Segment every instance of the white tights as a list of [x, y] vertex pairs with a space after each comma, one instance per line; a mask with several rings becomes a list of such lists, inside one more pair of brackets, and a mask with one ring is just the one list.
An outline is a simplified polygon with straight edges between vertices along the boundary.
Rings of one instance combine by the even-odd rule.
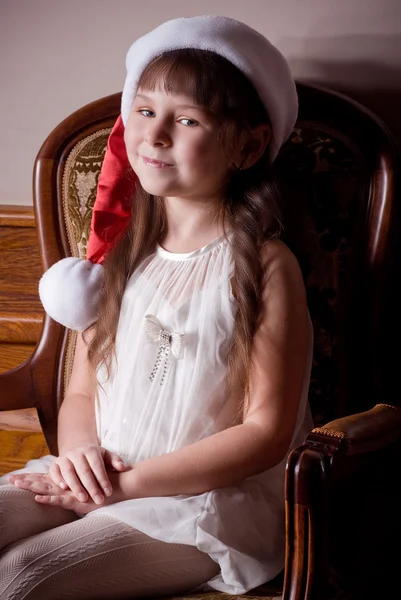
[[0, 600], [63, 600], [68, 598], [76, 600], [127, 599], [149, 596], [173, 595], [188, 592], [205, 582], [218, 573], [219, 567], [209, 556], [192, 546], [162, 542], [151, 538], [116, 519], [106, 516], [79, 518], [72, 512], [61, 508], [41, 505], [34, 500], [33, 493], [4, 484], [0, 489]]

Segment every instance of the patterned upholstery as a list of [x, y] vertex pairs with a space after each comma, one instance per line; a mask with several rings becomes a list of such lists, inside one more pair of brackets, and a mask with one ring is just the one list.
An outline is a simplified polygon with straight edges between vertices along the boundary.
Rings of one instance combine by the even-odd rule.
[[[357, 191], [360, 187], [361, 159], [350, 141], [341, 137], [335, 132], [318, 129], [315, 123], [299, 122], [281, 151], [277, 163], [279, 171], [285, 170], [284, 209], [285, 240], [298, 257], [306, 281], [309, 306], [315, 333], [314, 360], [310, 392], [310, 401], [316, 425], [321, 425], [334, 418], [338, 379], [337, 363], [335, 359], [340, 300], [339, 291], [343, 280], [354, 230], [359, 198]], [[82, 140], [72, 149], [65, 166], [62, 190], [62, 202], [65, 224], [69, 240], [71, 255], [85, 258], [92, 210], [95, 199], [97, 183], [110, 129], [102, 129]], [[69, 380], [75, 344], [75, 334], [70, 331], [65, 370], [65, 385]]]
[[92, 211], [96, 195], [97, 185], [101, 167], [106, 149], [107, 139], [112, 129], [102, 129], [80, 141], [71, 151], [68, 157], [63, 175], [62, 194], [62, 201], [64, 220], [70, 247], [71, 255], [86, 259], [86, 252], [91, 220]]
[[313, 365], [309, 398], [316, 426], [322, 425], [337, 417], [337, 407], [339, 375], [336, 356], [343, 295], [346, 288], [344, 280], [350, 257], [351, 244], [355, 233], [362, 187], [363, 164], [361, 155], [349, 139], [340, 138], [337, 132], [323, 130], [314, 123], [302, 122], [297, 127], [281, 151], [278, 161], [279, 167], [285, 174], [284, 238], [299, 260], [306, 284], [309, 308], [314, 327], [315, 340]]
[[[111, 128], [100, 130], [78, 142], [71, 151], [66, 162], [63, 177], [61, 202], [65, 229], [67, 233], [71, 255], [85, 259], [93, 206], [95, 201], [98, 180]], [[71, 330], [68, 333], [67, 349], [64, 370], [64, 392], [67, 388], [72, 369], [77, 333]]]

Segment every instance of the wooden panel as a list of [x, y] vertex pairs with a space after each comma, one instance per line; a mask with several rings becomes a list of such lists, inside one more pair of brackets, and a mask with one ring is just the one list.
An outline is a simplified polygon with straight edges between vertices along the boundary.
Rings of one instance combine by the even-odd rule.
[[[33, 208], [22, 206], [0, 206], [0, 374], [9, 371], [25, 362], [32, 354], [40, 337], [42, 326], [43, 312], [38, 293], [38, 284], [42, 273], [42, 269]], [[28, 460], [50, 454], [39, 422], [36, 408], [0, 412], [0, 475], [23, 467]]]
[[35, 228], [35, 220], [33, 208], [29, 206], [15, 205], [0, 205], [0, 227], [4, 226], [15, 227], [28, 227]]
[[28, 431], [33, 432], [42, 432], [37, 412], [35, 408], [30, 409], [14, 410], [0, 412], [0, 430]]
[[6, 314], [0, 315], [0, 342], [17, 343], [22, 342], [34, 344], [39, 340], [42, 326], [43, 314], [33, 312], [29, 315], [23, 312], [12, 311], [10, 307]]
[[31, 356], [37, 344], [13, 344], [0, 342], [0, 373], [3, 373], [12, 369], [22, 364], [25, 360]]
[[24, 206], [10, 206], [0, 205], [0, 359], [0, 374], [20, 365], [31, 356], [40, 337], [44, 312], [39, 299], [38, 290], [38, 285], [42, 270], [39, 247], [36, 231], [33, 208]]
[[14, 431], [0, 431], [0, 476], [17, 469], [23, 468], [27, 461], [36, 458], [49, 454], [49, 451], [42, 433], [37, 433]]
[[[40, 337], [43, 317], [43, 311], [38, 294], [38, 283], [42, 272], [39, 249], [36, 232], [34, 215], [32, 207], [8, 206], [0, 206], [0, 362], [0, 374], [10, 371], [24, 363], [32, 354]], [[9, 397], [0, 397], [0, 407], [10, 406]], [[28, 388], [21, 380], [20, 393], [28, 393]], [[37, 421], [34, 430], [40, 430]], [[32, 402], [24, 402], [21, 406], [26, 406]], [[18, 402], [10, 405], [18, 407]], [[18, 379], [15, 385], [19, 385]]]
[[1, 270], [0, 281], [0, 304], [5, 304], [14, 294], [21, 294], [21, 300], [25, 301], [18, 306], [13, 306], [13, 310], [24, 308], [28, 302], [28, 309], [40, 313], [41, 307], [38, 295], [38, 284], [42, 271], [36, 229], [29, 227], [15, 227], [1, 226], [0, 231]]

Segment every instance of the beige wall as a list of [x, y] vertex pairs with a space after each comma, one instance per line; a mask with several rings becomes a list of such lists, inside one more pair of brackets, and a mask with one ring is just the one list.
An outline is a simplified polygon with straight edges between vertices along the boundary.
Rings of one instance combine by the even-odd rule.
[[204, 0], [197, 2], [186, 0], [0, 0], [0, 181], [0, 204], [32, 204], [31, 177], [34, 158], [41, 144], [54, 127], [70, 113], [91, 101], [120, 90], [124, 80], [124, 60], [126, 51], [134, 39], [169, 18], [202, 14], [222, 14], [242, 20], [264, 33], [289, 58], [295, 78], [316, 81], [347, 92], [360, 99], [382, 116], [401, 141], [401, 0]]

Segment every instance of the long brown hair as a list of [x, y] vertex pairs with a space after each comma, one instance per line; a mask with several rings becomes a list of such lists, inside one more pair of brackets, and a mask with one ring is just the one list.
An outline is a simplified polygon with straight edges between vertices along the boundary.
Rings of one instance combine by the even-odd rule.
[[[280, 220], [277, 202], [277, 187], [266, 153], [251, 169], [234, 171], [230, 175], [224, 200], [220, 208], [220, 217], [233, 233], [231, 238], [235, 286], [234, 291], [238, 304], [232, 343], [229, 353], [227, 380], [229, 390], [239, 398], [239, 411], [243, 410], [249, 391], [252, 340], [259, 310], [263, 271], [259, 250], [265, 240], [277, 236], [280, 231]], [[143, 72], [138, 85], [143, 90], [152, 91], [160, 84], [168, 94], [183, 93], [191, 97], [196, 104], [205, 107], [213, 113], [220, 124], [219, 139], [227, 150], [233, 149], [238, 135], [245, 130], [264, 122], [268, 123], [268, 116], [252, 84], [231, 62], [213, 52], [194, 49], [181, 49], [165, 53], [153, 60]], [[99, 308], [99, 318], [94, 326], [95, 334], [89, 345], [88, 354], [94, 377], [98, 367], [104, 363], [110, 376], [111, 357], [115, 354], [116, 333], [123, 294], [128, 279], [143, 260], [153, 252], [157, 243], [161, 242], [166, 231], [166, 218], [163, 200], [147, 193], [138, 182], [133, 199], [132, 219], [126, 231], [106, 257], [104, 286]]]

